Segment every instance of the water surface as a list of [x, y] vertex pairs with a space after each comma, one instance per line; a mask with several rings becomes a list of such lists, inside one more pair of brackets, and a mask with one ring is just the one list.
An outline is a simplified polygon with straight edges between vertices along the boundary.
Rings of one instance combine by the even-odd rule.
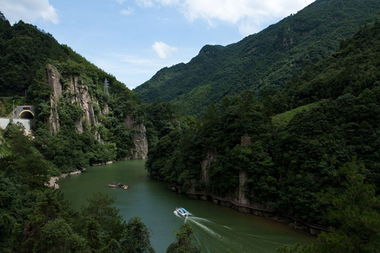
[[[101, 192], [110, 194], [115, 200], [115, 206], [120, 210], [120, 214], [127, 220], [138, 215], [148, 227], [151, 234], [151, 243], [157, 253], [164, 253], [169, 244], [175, 241], [175, 232], [185, 220], [174, 216], [173, 211], [175, 207], [184, 207], [194, 214], [194, 217], [187, 220], [193, 228], [196, 240], [203, 252], [221, 253], [228, 252], [267, 253], [276, 252], [277, 248], [287, 244], [308, 242], [311, 238], [306, 235], [292, 229], [288, 226], [268, 219], [240, 213], [228, 208], [222, 207], [206, 201], [194, 200], [170, 191], [165, 184], [149, 179], [144, 168], [144, 161], [125, 161], [106, 166], [92, 167], [80, 175], [74, 175], [59, 182], [65, 197], [75, 208], [80, 208], [91, 195]], [[105, 186], [110, 183], [122, 183], [130, 185], [129, 190], [113, 189]]]

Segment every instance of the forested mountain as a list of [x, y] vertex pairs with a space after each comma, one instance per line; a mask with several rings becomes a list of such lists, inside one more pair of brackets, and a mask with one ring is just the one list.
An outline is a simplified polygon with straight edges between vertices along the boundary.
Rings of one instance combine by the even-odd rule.
[[195, 57], [187, 64], [182, 63], [169, 68], [162, 69], [148, 81], [134, 90], [145, 102], [160, 101], [171, 101], [177, 104], [184, 113], [196, 114], [203, 110], [206, 106], [220, 101], [224, 96], [236, 94], [248, 88], [254, 90], [256, 95], [266, 94], [285, 86], [288, 80], [292, 79], [294, 75], [305, 66], [315, 63], [329, 55], [337, 49], [340, 41], [353, 35], [363, 25], [376, 20], [380, 14], [380, 2], [376, 0], [318, 0], [296, 14], [288, 17], [257, 34], [249, 36], [237, 43], [226, 46], [215, 46], [207, 45], [201, 49], [199, 55]]
[[179, 120], [176, 128], [161, 138], [155, 147], [150, 150], [147, 166], [151, 176], [167, 182], [179, 191], [199, 198], [210, 199], [217, 203], [264, 215], [279, 215], [309, 228], [316, 228], [310, 224], [323, 226], [330, 233], [323, 233], [315, 243], [309, 246], [290, 249], [283, 252], [377, 252], [380, 246], [380, 152], [380, 74], [380, 21], [364, 27], [350, 39], [341, 43], [339, 50], [326, 59], [308, 67], [295, 79], [287, 84], [288, 88], [259, 100], [251, 90], [238, 95], [225, 97], [220, 104], [210, 106], [200, 119], [186, 117]]
[[11, 26], [1, 13], [0, 27], [0, 112], [2, 117], [7, 117], [11, 111], [13, 105], [29, 104], [35, 106], [34, 132], [34, 143], [47, 159], [52, 161], [57, 167], [64, 171], [80, 169], [90, 164], [101, 163], [108, 161], [127, 158], [142, 159], [146, 158], [148, 146], [142, 106], [135, 95], [114, 77], [98, 68], [76, 53], [66, 45], [61, 45], [49, 34], [21, 21]]

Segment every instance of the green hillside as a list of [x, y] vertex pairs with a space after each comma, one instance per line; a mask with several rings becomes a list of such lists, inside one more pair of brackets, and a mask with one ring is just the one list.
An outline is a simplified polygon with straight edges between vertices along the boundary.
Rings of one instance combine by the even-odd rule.
[[134, 90], [145, 102], [162, 101], [173, 101], [186, 113], [198, 113], [208, 105], [219, 101], [223, 96], [236, 94], [248, 88], [252, 89], [257, 93], [267, 92], [273, 88], [283, 87], [291, 77], [305, 66], [317, 62], [329, 55], [338, 48], [340, 41], [353, 35], [362, 25], [375, 20], [380, 16], [380, 2], [376, 0], [317, 0], [312, 4], [296, 14], [288, 17], [257, 34], [249, 36], [237, 43], [226, 46], [215, 46], [207, 45], [201, 49], [199, 55], [195, 57], [187, 64], [179, 64], [169, 68], [162, 69], [148, 81]]
[[341, 45], [341, 49], [325, 59], [313, 65], [306, 68], [282, 90], [268, 94], [262, 99], [267, 108], [272, 114], [276, 114], [288, 111], [301, 106], [312, 104], [321, 100], [330, 98], [335, 99], [344, 94], [349, 93], [358, 96], [364, 89], [371, 88], [379, 85], [380, 75], [379, 71], [377, 71], [380, 67], [380, 59], [379, 55], [380, 47], [380, 26], [378, 20], [375, 25], [368, 25], [355, 34], [353, 39], [342, 41]]
[[[0, 112], [2, 116], [8, 116], [14, 105], [30, 104], [35, 106], [34, 133], [34, 143], [45, 157], [62, 170], [67, 171], [82, 168], [90, 164], [99, 163], [129, 157], [133, 149], [133, 136], [137, 129], [132, 129], [137, 123], [144, 121], [140, 109], [142, 105], [134, 94], [113, 76], [105, 72], [94, 65], [65, 45], [61, 45], [49, 34], [34, 26], [21, 21], [11, 26], [0, 12]], [[124, 123], [128, 116], [132, 121], [129, 127]], [[52, 74], [57, 82], [55, 88], [52, 84]], [[104, 85], [106, 78], [109, 86], [106, 92]]]
[[301, 106], [298, 107], [288, 111], [272, 116], [272, 124], [277, 127], [285, 126], [298, 114], [302, 112], [306, 112], [320, 105], [321, 102], [317, 102], [313, 103]]
[[226, 96], [218, 106], [210, 106], [200, 119], [180, 118], [178, 126], [159, 140], [156, 146], [151, 148], [147, 165], [150, 175], [163, 181], [185, 193], [217, 201], [222, 199], [224, 203], [250, 205], [259, 210], [270, 210], [299, 224], [320, 224], [331, 232], [323, 233], [316, 242], [308, 246], [289, 249], [282, 252], [376, 252], [379, 247], [380, 225], [379, 199], [380, 185], [380, 144], [379, 140], [380, 102], [380, 76], [378, 70], [380, 66], [380, 21], [364, 27], [350, 39], [343, 42], [339, 50], [330, 57], [305, 69], [298, 79], [289, 83], [289, 88], [258, 101], [254, 93], [248, 91], [236, 96]]

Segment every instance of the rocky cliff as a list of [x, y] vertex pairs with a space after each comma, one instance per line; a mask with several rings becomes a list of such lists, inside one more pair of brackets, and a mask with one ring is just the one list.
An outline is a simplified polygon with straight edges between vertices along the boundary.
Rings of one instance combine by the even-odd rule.
[[[82, 133], [86, 130], [90, 130], [98, 142], [103, 142], [102, 136], [97, 129], [105, 128], [105, 124], [111, 121], [106, 117], [111, 117], [115, 118], [113, 114], [112, 109], [106, 101], [112, 98], [107, 98], [108, 94], [103, 94], [99, 95], [99, 88], [94, 90], [94, 84], [79, 75], [62, 75], [55, 66], [48, 64], [46, 67], [47, 79], [50, 90], [50, 113], [48, 119], [49, 130], [52, 135], [57, 135], [63, 124], [60, 118], [60, 111], [62, 111], [62, 107], [68, 104], [78, 111], [80, 115], [74, 121], [75, 129], [78, 133]], [[134, 117], [127, 115], [124, 121], [124, 126], [130, 132], [132, 146], [127, 152], [126, 159], [146, 159], [148, 152], [148, 144], [144, 122], [138, 122]], [[113, 129], [107, 129], [108, 135]]]
[[56, 67], [48, 63], [47, 68], [47, 77], [48, 83], [51, 89], [50, 102], [50, 115], [48, 120], [48, 124], [50, 131], [53, 135], [57, 134], [60, 128], [58, 109], [58, 104], [62, 93], [61, 76]]
[[[71, 99], [71, 103], [79, 105], [83, 113], [82, 117], [76, 122], [76, 128], [78, 132], [82, 133], [86, 126], [96, 126], [98, 122], [97, 117], [94, 112], [94, 106], [99, 104], [96, 98], [92, 97], [89, 93], [88, 86], [80, 80], [78, 76], [70, 76], [69, 78], [67, 91]], [[98, 113], [103, 115], [103, 110]]]
[[[217, 153], [208, 150], [205, 157], [201, 162], [201, 169], [200, 182], [192, 181], [191, 184], [186, 186], [186, 189], [182, 186], [173, 186], [172, 189], [180, 193], [184, 193], [191, 197], [206, 200], [210, 200], [217, 204], [228, 207], [232, 207], [237, 209], [242, 212], [251, 213], [262, 216], [271, 216], [274, 212], [271, 207], [267, 206], [264, 204], [258, 203], [248, 197], [247, 192], [248, 175], [244, 168], [236, 168], [239, 172], [239, 185], [235, 192], [223, 196], [213, 193], [209, 185], [209, 172], [212, 165], [217, 159]], [[252, 142], [250, 136], [242, 136], [240, 146], [249, 146]], [[201, 187], [196, 187], [197, 185], [201, 185]]]
[[132, 117], [128, 115], [127, 116], [125, 122], [126, 127], [132, 131], [132, 140], [134, 147], [131, 151], [130, 149], [130, 154], [127, 158], [134, 159], [147, 159], [148, 149], [148, 143], [146, 133], [146, 128], [143, 123], [139, 123]]
[[[72, 75], [65, 77], [65, 81], [55, 66], [48, 64], [47, 67], [47, 77], [48, 83], [51, 89], [50, 102], [50, 114], [48, 122], [49, 128], [53, 135], [57, 134], [60, 129], [59, 109], [60, 103], [65, 99], [69, 99], [71, 103], [79, 107], [82, 112], [82, 116], [75, 122], [76, 129], [79, 133], [83, 133], [84, 128], [96, 126], [98, 122], [98, 116], [107, 114], [109, 112], [108, 105], [105, 105], [103, 109], [96, 114], [94, 111], [94, 106], [100, 106], [96, 98], [90, 95], [88, 85], [85, 83], [77, 76]], [[61, 85], [64, 81], [66, 85]]]

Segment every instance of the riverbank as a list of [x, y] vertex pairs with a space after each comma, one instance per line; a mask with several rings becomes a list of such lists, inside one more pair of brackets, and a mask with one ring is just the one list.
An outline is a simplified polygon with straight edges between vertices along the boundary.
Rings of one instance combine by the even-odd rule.
[[[62, 174], [58, 176], [54, 176], [50, 178], [48, 182], [46, 184], [47, 187], [54, 189], [59, 189], [59, 186], [58, 181], [72, 175], [82, 174], [81, 173], [87, 169], [85, 168], [81, 169], [83, 170], [77, 170], [67, 173]], [[110, 165], [114, 163], [114, 161], [109, 161], [102, 163], [93, 164], [90, 166], [101, 166]]]
[[84, 169], [62, 174], [59, 176], [57, 176], [51, 177], [46, 185], [48, 187], [54, 189], [59, 189], [59, 186], [58, 181], [72, 175], [82, 174], [81, 173], [86, 170], [84, 167]]
[[244, 204], [232, 199], [224, 198], [202, 192], [197, 192], [193, 191], [189, 192], [185, 192], [181, 191], [180, 187], [173, 186], [169, 188], [175, 192], [179, 194], [183, 194], [193, 199], [208, 201], [212, 202], [217, 205], [225, 207], [231, 208], [242, 213], [250, 214], [271, 219], [281, 223], [284, 223], [295, 229], [304, 231], [311, 235], [315, 236], [323, 232], [329, 231], [324, 227], [308, 223], [290, 216], [280, 215], [273, 210], [262, 205], [257, 203]]
[[[168, 190], [167, 184], [148, 178], [145, 166], [145, 161], [130, 160], [118, 162], [107, 166], [89, 167], [87, 171], [79, 176], [68, 177], [59, 181], [60, 188], [65, 198], [75, 210], [81, 210], [85, 201], [95, 194], [102, 193], [110, 195], [115, 201], [114, 206], [120, 210], [120, 214], [126, 221], [137, 216], [145, 223], [151, 235], [151, 243], [156, 252], [166, 252], [167, 247], [176, 239], [174, 232], [185, 222], [173, 214], [173, 210], [177, 207], [184, 207], [194, 215], [194, 219], [188, 223], [193, 227], [194, 234], [199, 240], [201, 252], [216, 252], [220, 253], [241, 252], [255, 252], [276, 253], [279, 247], [297, 243], [304, 244], [314, 240], [308, 234], [297, 231], [282, 223], [252, 215], [237, 213], [232, 209], [213, 204], [212, 202], [195, 200]], [[106, 187], [111, 182], [123, 182], [131, 186], [127, 191]]]
[[93, 164], [90, 166], [103, 166], [112, 164], [116, 161], [106, 161], [108, 162], [98, 163]]

